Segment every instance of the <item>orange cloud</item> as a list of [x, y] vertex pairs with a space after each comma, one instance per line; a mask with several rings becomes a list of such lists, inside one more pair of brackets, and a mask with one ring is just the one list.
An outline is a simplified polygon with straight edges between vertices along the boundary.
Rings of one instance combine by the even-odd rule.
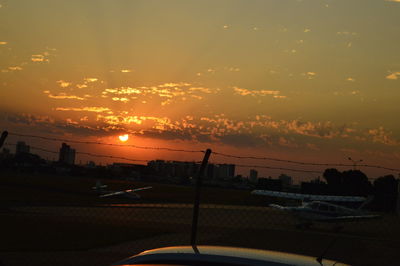
[[400, 76], [400, 72], [392, 72], [392, 73], [386, 76], [386, 79], [393, 80], [397, 80]]
[[86, 99], [75, 95], [68, 95], [64, 93], [60, 93], [59, 95], [53, 95], [48, 93], [48, 97], [50, 98], [57, 99], [73, 99], [80, 100], [84, 100]]
[[54, 109], [57, 111], [73, 111], [80, 112], [84, 111], [89, 112], [94, 112], [98, 113], [105, 112], [112, 112], [109, 108], [103, 107], [85, 107], [81, 108], [67, 107], [58, 107]]
[[73, 83], [62, 80], [58, 80], [57, 82], [60, 86], [60, 87], [64, 88], [68, 87]]
[[274, 90], [250, 90], [242, 88], [236, 87], [232, 88], [234, 89], [235, 94], [243, 96], [263, 96], [272, 95], [276, 95], [280, 94], [280, 91]]

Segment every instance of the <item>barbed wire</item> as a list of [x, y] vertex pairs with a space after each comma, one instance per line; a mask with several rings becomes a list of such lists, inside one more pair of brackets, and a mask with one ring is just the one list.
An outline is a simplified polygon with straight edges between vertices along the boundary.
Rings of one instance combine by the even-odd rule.
[[[138, 159], [134, 159], [130, 158], [117, 156], [105, 155], [98, 154], [86, 152], [76, 152], [76, 154], [88, 155], [88, 156], [104, 158], [119, 159], [135, 162], [148, 162], [149, 160]], [[45, 149], [33, 146], [30, 146], [31, 149], [56, 154], [60, 153], [59, 152]], [[5, 145], [12, 146], [16, 146], [16, 144], [7, 144]]]
[[112, 146], [123, 147], [130, 147], [139, 149], [156, 150], [162, 150], [174, 152], [178, 152], [197, 153], [203, 153], [206, 151], [202, 150], [194, 150], [180, 149], [176, 149], [164, 147], [160, 147], [142, 146], [130, 144], [124, 144], [106, 143], [102, 142], [86, 141], [70, 140], [72, 139], [56, 138], [46, 137], [34, 135], [26, 134], [21, 134], [10, 132], [9, 131], [9, 135], [24, 137], [36, 138], [53, 141], [57, 141], [64, 142], [81, 144], [98, 145]]
[[[354, 167], [354, 164], [332, 163], [315, 163], [298, 161], [290, 160], [275, 158], [268, 157], [246, 156], [240, 156], [221, 153], [217, 152], [213, 152], [213, 155], [221, 156], [230, 158], [243, 159], [262, 160], [266, 160], [280, 162], [290, 163], [303, 165], [318, 166], [327, 166], [346, 167]], [[376, 168], [393, 171], [400, 171], [400, 169], [386, 167], [382, 166], [365, 164], [358, 164], [355, 166], [360, 167], [365, 167]]]
[[[313, 173], [322, 174], [322, 172], [320, 171], [304, 170], [300, 169], [296, 169], [279, 167], [275, 167], [263, 165], [237, 165], [235, 164], [236, 167], [249, 168], [263, 169], [280, 170], [296, 172]], [[116, 159], [120, 159], [128, 161], [137, 162], [148, 162], [152, 160], [133, 159], [125, 157], [114, 156], [108, 155], [104, 155], [92, 153], [84, 152], [76, 152], [76, 154], [89, 155], [87, 156], [99, 157]], [[56, 154], [58, 154], [58, 152], [41, 148], [40, 147], [30, 146], [31, 149]], [[8, 146], [15, 146], [18, 144], [10, 143], [5, 144]], [[226, 164], [227, 163], [212, 163], [218, 165]], [[199, 164], [202, 162], [198, 161], [193, 162]]]
[[311, 173], [323, 174], [323, 172], [321, 171], [306, 170], [298, 169], [287, 168], [277, 167], [266, 166], [254, 165], [243, 165], [241, 164], [237, 165], [235, 164], [236, 167], [251, 168], [259, 168], [275, 170], [280, 170], [296, 172]]
[[[74, 143], [82, 144], [99, 145], [113, 146], [122, 147], [128, 147], [140, 149], [153, 150], [162, 150], [174, 152], [199, 153], [204, 153], [204, 150], [198, 150], [176, 149], [161, 147], [141, 146], [130, 144], [119, 144], [99, 142], [87, 141], [82, 141], [60, 138], [56, 138], [27, 134], [22, 134], [11, 132], [9, 132], [9, 135], [24, 137], [37, 138], [52, 141], [56, 141]], [[354, 164], [332, 163], [316, 163], [283, 159], [270, 157], [246, 156], [242, 156], [223, 153], [213, 151], [211, 154], [228, 158], [258, 160], [271, 161], [289, 163], [303, 165], [314, 166], [337, 167], [354, 167]], [[381, 166], [377, 165], [363, 164], [357, 164], [356, 167], [363, 167], [380, 169], [400, 172], [400, 169]], [[266, 166], [257, 166], [257, 168], [263, 168], [283, 170], [303, 172], [310, 172], [317, 173], [317, 171], [307, 170], [303, 170], [287, 168], [272, 167]], [[115, 156], [93, 154], [92, 156], [96, 157], [113, 158]], [[121, 157], [115, 157], [116, 158], [127, 160], [131, 160], [133, 159]], [[91, 153], [77, 152], [75, 153], [88, 155]], [[139, 159], [134, 161], [140, 161]]]

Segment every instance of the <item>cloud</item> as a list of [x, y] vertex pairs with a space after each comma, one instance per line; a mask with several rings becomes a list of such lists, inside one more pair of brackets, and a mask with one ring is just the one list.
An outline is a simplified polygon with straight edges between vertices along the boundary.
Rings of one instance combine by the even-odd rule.
[[380, 127], [376, 129], [372, 129], [368, 130], [367, 135], [370, 137], [372, 137], [373, 142], [377, 142], [392, 146], [396, 145], [400, 145], [400, 141], [395, 140], [392, 136], [393, 133], [384, 129], [383, 127]]
[[126, 87], [119, 87], [121, 88], [110, 89], [106, 89], [101, 93], [104, 95], [111, 94], [120, 95], [124, 95], [141, 94], [142, 92], [142, 90], [136, 88]]
[[58, 107], [54, 109], [57, 111], [69, 111], [84, 112], [82, 111], [89, 112], [93, 112], [97, 113], [106, 112], [112, 112], [109, 108], [103, 107], [84, 107], [80, 108], [68, 107]]
[[276, 90], [249, 90], [244, 88], [234, 87], [233, 86], [234, 92], [236, 95], [247, 96], [254, 96], [252, 97], [259, 96], [264, 96], [271, 95], [276, 96], [280, 94], [280, 91]]
[[187, 87], [192, 85], [189, 83], [183, 82], [179, 82], [181, 83], [165, 83], [157, 86], [160, 87], [167, 87], [171, 88], [176, 87]]
[[48, 116], [29, 114], [21, 113], [23, 114], [15, 114], [7, 115], [6, 120], [13, 123], [18, 124], [22, 124], [30, 126], [35, 125], [39, 123], [43, 123], [50, 124], [54, 123], [56, 121], [54, 119]]
[[0, 45], [5, 45], [9, 42], [4, 41], [0, 41]]
[[230, 67], [225, 69], [228, 71], [231, 72], [239, 72], [240, 70], [240, 68], [236, 67]]
[[49, 62], [49, 59], [45, 57], [49, 55], [46, 51], [44, 54], [36, 54], [31, 56], [31, 61], [34, 62]]
[[386, 0], [384, 1], [391, 2], [396, 2], [400, 3], [400, 0]]
[[70, 82], [69, 82], [62, 80], [57, 80], [59, 81], [55, 81], [61, 86], [59, 87], [65, 88], [70, 86], [71, 85], [73, 84]]
[[80, 100], [84, 100], [86, 99], [75, 95], [68, 95], [65, 93], [61, 93], [57, 95], [53, 95], [49, 93], [51, 92], [47, 90], [42, 92], [44, 92], [44, 93], [48, 95], [49, 98], [58, 99], [71, 99]]
[[178, 83], [166, 83], [155, 86], [145, 87], [147, 86], [138, 87], [134, 88], [130, 87], [108, 88], [103, 90], [101, 94], [101, 98], [106, 98], [111, 97], [112, 100], [117, 101], [124, 99], [123, 101], [127, 101], [128, 97], [126, 96], [135, 96], [129, 98], [133, 99], [138, 99], [142, 102], [146, 96], [151, 101], [159, 101], [159, 104], [163, 106], [173, 103], [175, 101], [185, 101], [189, 99], [202, 100], [204, 99], [204, 94], [214, 94], [219, 92], [219, 89], [214, 89], [202, 87], [192, 87], [191, 83], [181, 82]]
[[102, 107], [84, 107], [80, 108], [68, 107], [60, 107], [55, 110], [65, 111], [96, 112], [95, 116], [83, 116], [73, 120], [69, 118], [62, 120], [56, 120], [47, 116], [20, 115], [11, 116], [7, 119], [15, 124], [32, 125], [41, 125], [48, 132], [59, 129], [61, 134], [66, 131], [84, 135], [100, 136], [113, 134], [118, 131], [129, 132], [138, 136], [161, 139], [176, 140], [187, 140], [206, 143], [217, 143], [242, 147], [278, 147], [288, 149], [307, 149], [317, 151], [322, 149], [317, 143], [326, 143], [326, 139], [339, 141], [347, 139], [359, 142], [367, 142], [393, 146], [400, 145], [399, 141], [393, 138], [393, 133], [381, 127], [374, 129], [357, 129], [353, 126], [337, 125], [329, 121], [316, 122], [295, 120], [276, 120], [266, 115], [256, 115], [243, 120], [232, 119], [223, 114], [217, 114], [210, 116], [194, 116], [187, 115], [180, 118], [160, 117], [148, 115], [133, 115], [125, 111], [114, 114], [110, 113], [110, 109]]
[[349, 77], [345, 80], [351, 82], [355, 82], [355, 79], [351, 77]]
[[89, 87], [85, 84], [77, 84], [76, 87], [80, 89]]
[[50, 56], [54, 56], [54, 54], [53, 52], [57, 51], [55, 50], [57, 49], [53, 48], [46, 47], [46, 51], [42, 52], [43, 53], [33, 54], [31, 57], [31, 61], [34, 62], [38, 63], [45, 62], [50, 62], [49, 58]]
[[19, 66], [11, 66], [7, 68], [9, 69], [7, 70], [14, 71], [21, 71], [23, 68]]
[[400, 76], [400, 72], [392, 72], [392, 73], [386, 76], [386, 79], [393, 80], [397, 80]]
[[121, 72], [124, 73], [130, 73], [133, 71], [129, 69], [121, 69]]
[[304, 73], [303, 73], [300, 75], [307, 77], [307, 79], [313, 79], [315, 78], [317, 74], [314, 72], [309, 72], [311, 71]]
[[86, 78], [83, 80], [87, 83], [91, 82], [95, 82], [99, 80], [96, 78]]
[[122, 97], [122, 98], [117, 97], [113, 97], [112, 100], [115, 101], [120, 101], [125, 103], [129, 101], [129, 99], [127, 98]]

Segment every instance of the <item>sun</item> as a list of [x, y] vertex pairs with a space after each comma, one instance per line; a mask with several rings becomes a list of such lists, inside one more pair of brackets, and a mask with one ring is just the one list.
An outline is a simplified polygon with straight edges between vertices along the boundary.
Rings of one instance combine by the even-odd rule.
[[120, 134], [119, 139], [121, 142], [126, 142], [129, 138], [128, 134], [123, 134], [125, 135], [121, 135]]

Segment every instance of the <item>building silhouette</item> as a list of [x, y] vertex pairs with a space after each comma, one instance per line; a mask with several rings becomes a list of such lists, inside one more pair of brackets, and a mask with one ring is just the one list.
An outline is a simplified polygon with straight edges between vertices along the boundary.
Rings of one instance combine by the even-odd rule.
[[17, 155], [25, 153], [30, 153], [30, 146], [28, 145], [23, 141], [18, 141], [16, 145], [16, 155]]
[[65, 143], [62, 143], [62, 145], [59, 151], [59, 162], [72, 165], [75, 163], [75, 149], [71, 149], [71, 147]]
[[286, 188], [288, 188], [292, 186], [293, 180], [292, 182], [292, 177], [285, 174], [281, 174], [278, 178], [281, 182], [283, 187]]
[[257, 170], [251, 169], [250, 170], [250, 177], [249, 175], [250, 182], [255, 183], [257, 183], [258, 174]]
[[215, 178], [220, 179], [230, 179], [234, 177], [235, 175], [235, 165], [233, 164], [218, 164], [215, 170], [214, 169], [214, 174]]

